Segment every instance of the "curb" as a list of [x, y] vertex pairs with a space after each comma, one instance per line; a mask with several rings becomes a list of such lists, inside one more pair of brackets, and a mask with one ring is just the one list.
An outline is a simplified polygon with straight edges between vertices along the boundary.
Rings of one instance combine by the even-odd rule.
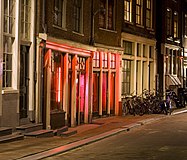
[[20, 160], [37, 160], [48, 157], [53, 156], [59, 154], [61, 154], [70, 150], [75, 149], [82, 146], [87, 145], [91, 143], [96, 142], [103, 139], [117, 134], [121, 132], [128, 131], [128, 128], [117, 128], [119, 129], [114, 129], [110, 131], [104, 133], [91, 137], [78, 141], [62, 146], [39, 153], [31, 155], [28, 155], [24, 157], [20, 158], [17, 159]]

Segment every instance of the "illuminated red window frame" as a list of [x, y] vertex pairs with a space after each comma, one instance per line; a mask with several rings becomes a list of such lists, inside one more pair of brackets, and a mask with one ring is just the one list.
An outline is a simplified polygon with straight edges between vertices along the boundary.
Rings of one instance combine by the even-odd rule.
[[108, 56], [106, 52], [103, 52], [103, 61], [102, 59], [103, 63], [102, 66], [103, 68], [107, 68], [108, 64]]
[[100, 67], [100, 62], [99, 64], [100, 59], [99, 52], [95, 52], [94, 54], [93, 61], [93, 67], [98, 68]]
[[78, 57], [77, 60], [78, 69], [81, 70], [85, 70], [86, 68], [86, 58], [84, 57]]
[[68, 69], [71, 70], [72, 68], [72, 56], [70, 55], [68, 55]]
[[111, 57], [110, 68], [114, 68], [112, 69], [116, 68], [116, 55], [115, 54], [111, 54]]

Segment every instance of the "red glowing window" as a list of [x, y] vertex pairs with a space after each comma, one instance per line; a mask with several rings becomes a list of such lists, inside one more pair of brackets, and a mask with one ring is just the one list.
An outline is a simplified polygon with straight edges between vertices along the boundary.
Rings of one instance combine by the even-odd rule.
[[85, 62], [86, 64], [86, 58], [82, 57], [78, 57], [77, 61], [78, 69], [81, 70], [85, 70], [86, 67]]
[[115, 54], [111, 54], [111, 62], [110, 66], [111, 68], [115, 68], [116, 66], [116, 58]]
[[63, 70], [63, 57], [62, 53], [58, 52], [53, 52], [51, 58], [51, 110], [62, 110], [62, 86]]
[[100, 67], [99, 60], [100, 62], [99, 52], [95, 52], [94, 54], [93, 61], [93, 67], [98, 68]]
[[107, 68], [108, 64], [108, 60], [107, 53], [103, 52], [103, 62], [102, 66], [103, 68]]
[[68, 69], [72, 69], [72, 56], [70, 54], [68, 57]]

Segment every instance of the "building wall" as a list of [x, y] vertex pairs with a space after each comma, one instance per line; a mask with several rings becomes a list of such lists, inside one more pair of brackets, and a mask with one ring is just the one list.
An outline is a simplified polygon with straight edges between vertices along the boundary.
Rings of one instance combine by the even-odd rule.
[[65, 2], [66, 8], [65, 15], [66, 13], [65, 20], [65, 26], [61, 28], [59, 27], [55, 27], [53, 24], [54, 13], [53, 12], [53, 1], [47, 0], [46, 1], [46, 19], [47, 34], [52, 37], [60, 38], [61, 39], [65, 39], [73, 41], [78, 42], [85, 44], [89, 44], [90, 37], [91, 31], [91, 9], [90, 11], [91, 5], [91, 0], [83, 0], [83, 10], [82, 14], [83, 19], [81, 21], [82, 25], [82, 29], [81, 33], [75, 32], [73, 28], [73, 0], [66, 0]]
[[[11, 65], [10, 67], [12, 71], [12, 77], [11, 82], [9, 87], [6, 87], [2, 88], [2, 109], [0, 113], [2, 113], [1, 118], [1, 122], [2, 126], [10, 126], [15, 127], [22, 124], [29, 123], [33, 120], [34, 110], [34, 90], [33, 92], [34, 86], [34, 58], [35, 54], [34, 53], [35, 49], [34, 45], [35, 37], [33, 36], [35, 31], [34, 21], [35, 17], [35, 7], [34, 9], [35, 4], [32, 0], [30, 6], [26, 9], [30, 9], [31, 10], [27, 10], [28, 15], [31, 26], [29, 26], [25, 33], [27, 33], [30, 35], [27, 40], [22, 37], [22, 33], [21, 26], [23, 29], [23, 24], [21, 20], [21, 14], [20, 10], [21, 6], [22, 5], [20, 1], [16, 0], [15, 2], [14, 0], [13, 6], [8, 6], [6, 9], [9, 7], [13, 7], [9, 11], [13, 15], [14, 21], [8, 21], [14, 23], [9, 27], [13, 30], [8, 32], [10, 32], [10, 34], [5, 33], [5, 29], [4, 31], [1, 38], [1, 42], [5, 42], [5, 37], [11, 35], [12, 39], [12, 45], [8, 46], [8, 50], [12, 53], [12, 59], [10, 64], [10, 61], [4, 61], [4, 65], [7, 63]], [[21, 111], [20, 110], [20, 93], [21, 89], [20, 84], [20, 75], [24, 75], [23, 74], [20, 69], [24, 66], [23, 65], [20, 61], [21, 53], [20, 55], [21, 46], [25, 46], [29, 48], [28, 52], [29, 56], [27, 63], [28, 67], [28, 77], [23, 77], [27, 79], [29, 91], [27, 95], [28, 99], [27, 100], [27, 106], [23, 106], [28, 109], [27, 110], [26, 117], [22, 119], [20, 116]], [[1, 53], [7, 54], [7, 47], [2, 44], [2, 51]], [[2, 8], [2, 12], [1, 16], [5, 16], [3, 15], [4, 11], [4, 8]], [[8, 1], [1, 1], [2, 3], [3, 4]], [[0, 24], [2, 24], [6, 23], [1, 19], [2, 23]], [[1, 76], [4, 71], [2, 69], [1, 71]], [[9, 26], [7, 25], [3, 25], [2, 27]], [[0, 5], [3, 7], [5, 5]], [[1, 86], [2, 84], [2, 79], [1, 81]], [[1, 28], [2, 32], [3, 28]], [[27, 35], [25, 34], [25, 38]]]
[[[166, 89], [170, 88], [171, 84], [170, 85], [167, 79], [168, 79], [168, 74], [175, 75], [180, 79], [181, 83], [181, 85], [174, 85], [174, 89], [177, 93], [177, 87], [182, 87], [183, 83], [183, 71], [182, 73], [183, 67], [183, 59], [180, 58], [183, 56], [182, 45], [182, 27], [182, 13], [181, 6], [182, 2], [181, 0], [177, 1], [171, 1], [167, 0], [169, 1], [158, 1], [158, 5], [157, 10], [156, 29], [157, 46], [158, 62], [162, 62], [162, 64], [160, 65], [156, 65], [158, 66], [159, 82], [159, 90], [164, 93]], [[174, 16], [175, 10], [178, 14], [178, 35], [176, 38], [174, 35]], [[167, 20], [166, 16], [169, 8], [170, 11], [171, 9], [171, 34], [167, 33]], [[177, 71], [175, 71], [167, 72], [170, 70], [169, 66], [175, 67]], [[176, 59], [176, 62], [172, 61], [168, 62], [168, 57], [171, 57], [171, 59]], [[174, 56], [175, 51], [176, 52], [176, 56], [174, 58]], [[178, 70], [178, 68], [181, 68], [181, 71]]]
[[[113, 30], [106, 29], [99, 27], [99, 13], [94, 16], [95, 24], [94, 28], [95, 32], [94, 38], [96, 43], [102, 44], [107, 46], [120, 47], [120, 38], [122, 26], [122, 21], [123, 5], [123, 1], [119, 0], [114, 0], [115, 5], [115, 12], [114, 10], [115, 15], [114, 28]], [[100, 6], [99, 5], [99, 0], [93, 0], [93, 10], [96, 11], [98, 10]]]

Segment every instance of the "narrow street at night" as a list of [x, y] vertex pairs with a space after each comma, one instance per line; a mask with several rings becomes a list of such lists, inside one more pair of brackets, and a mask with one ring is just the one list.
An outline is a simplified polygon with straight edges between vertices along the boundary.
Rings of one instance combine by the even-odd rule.
[[51, 157], [46, 158], [45, 160], [71, 160], [75, 159], [80, 160], [89, 160], [93, 159], [102, 160], [106, 159], [107, 160], [111, 159], [116, 160], [183, 160], [187, 159], [187, 117], [187, 113], [169, 117], [150, 124], [145, 125], [128, 132], [123, 132], [112, 137], [76, 149], [62, 154]]

